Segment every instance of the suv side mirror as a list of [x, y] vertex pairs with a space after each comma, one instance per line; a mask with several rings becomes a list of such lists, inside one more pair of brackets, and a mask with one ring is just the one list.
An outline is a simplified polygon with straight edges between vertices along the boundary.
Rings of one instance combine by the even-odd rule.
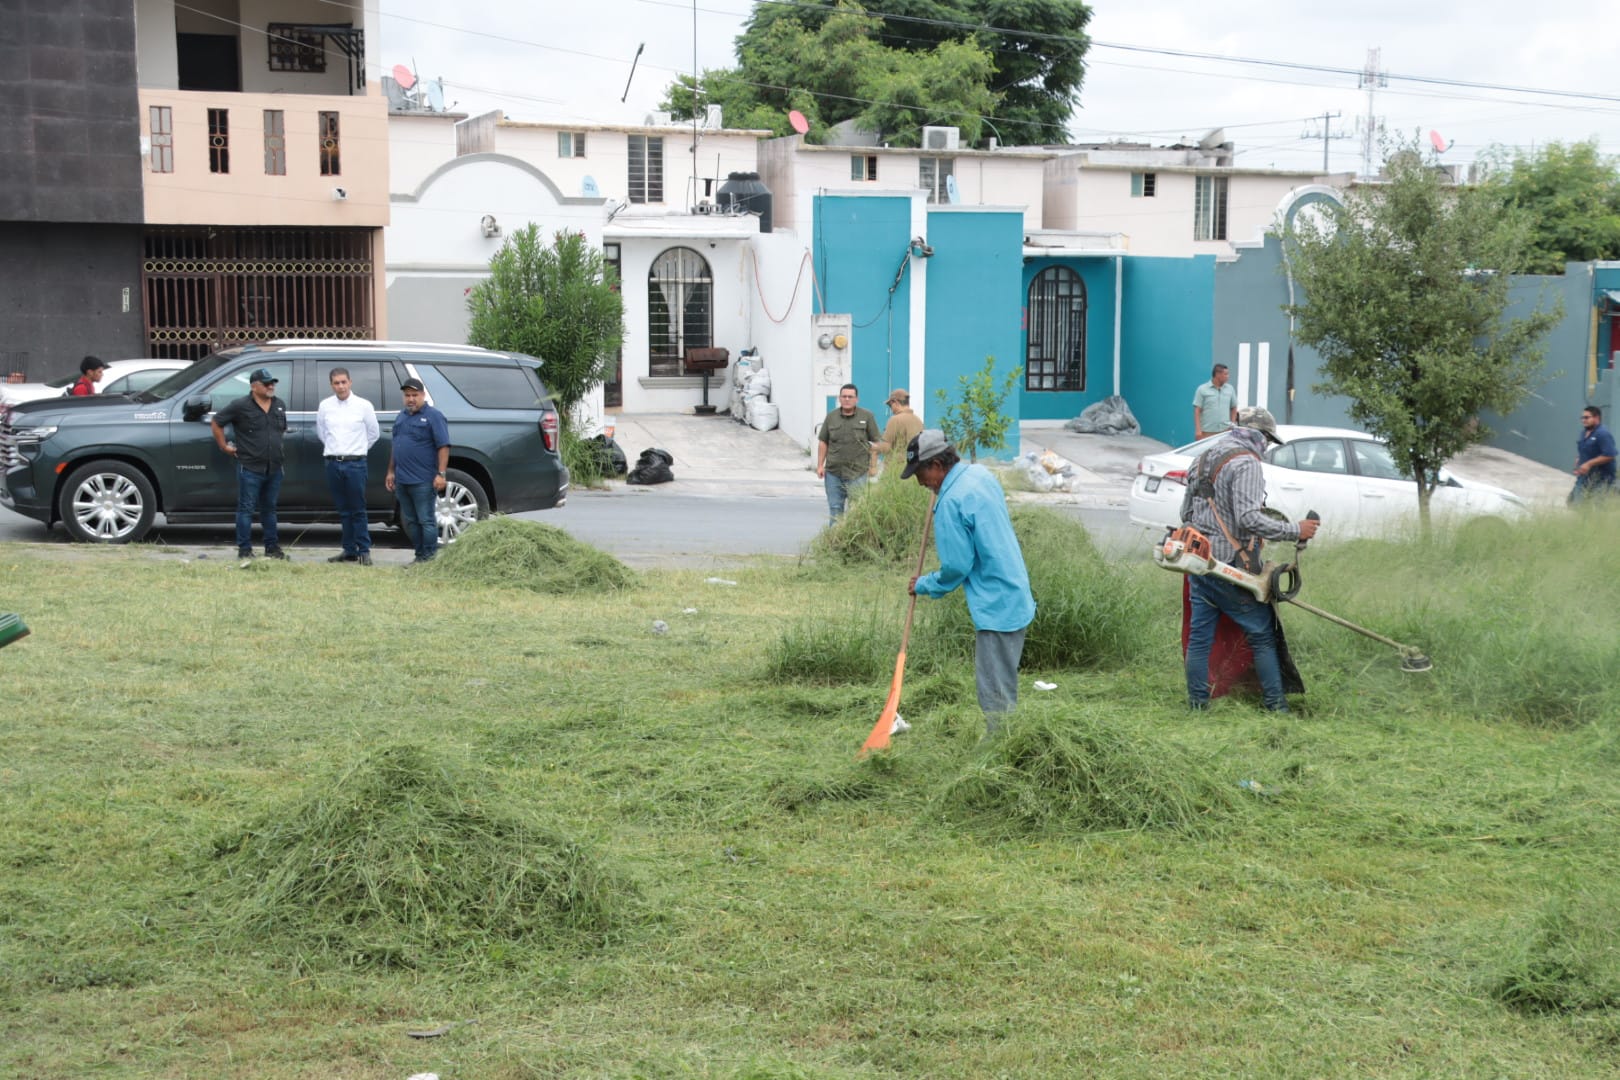
[[206, 396], [186, 399], [182, 408], [182, 416], [185, 421], [197, 421], [212, 410], [211, 398]]

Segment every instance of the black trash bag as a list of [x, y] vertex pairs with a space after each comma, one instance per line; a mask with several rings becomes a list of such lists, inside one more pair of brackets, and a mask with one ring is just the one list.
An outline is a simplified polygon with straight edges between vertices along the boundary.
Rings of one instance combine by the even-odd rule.
[[598, 471], [603, 477], [624, 476], [628, 470], [627, 456], [615, 439], [604, 434], [599, 434], [591, 440], [598, 465]]
[[649, 448], [640, 454], [635, 468], [629, 471], [626, 482], [633, 485], [651, 485], [674, 481], [672, 469], [673, 456], [663, 449]]

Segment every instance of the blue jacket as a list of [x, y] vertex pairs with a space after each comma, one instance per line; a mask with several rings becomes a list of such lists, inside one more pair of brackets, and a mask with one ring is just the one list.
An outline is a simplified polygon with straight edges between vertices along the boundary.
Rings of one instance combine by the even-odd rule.
[[936, 572], [919, 577], [914, 588], [917, 595], [940, 598], [961, 587], [977, 630], [1008, 632], [1023, 629], [1032, 621], [1036, 608], [1019, 544], [1010, 521], [1004, 493], [997, 479], [984, 467], [960, 462], [949, 471], [941, 485], [934, 512], [934, 535], [941, 568]]

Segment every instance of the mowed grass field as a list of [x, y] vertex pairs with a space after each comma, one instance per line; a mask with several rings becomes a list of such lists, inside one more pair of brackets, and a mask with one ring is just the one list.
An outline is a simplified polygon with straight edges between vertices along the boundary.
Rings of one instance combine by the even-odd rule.
[[[143, 550], [0, 547], [0, 609], [21, 612], [34, 634], [0, 654], [0, 1075], [20, 1077], [645, 1077], [1605, 1077], [1620, 1074], [1620, 604], [1609, 544], [1620, 516], [1606, 512], [1443, 536], [1428, 546], [1357, 543], [1306, 552], [1304, 599], [1426, 649], [1435, 671], [1402, 675], [1391, 651], [1286, 606], [1282, 614], [1309, 690], [1286, 718], [1234, 697], [1197, 716], [1184, 710], [1177, 640], [1181, 580], [1145, 564], [1102, 561], [1076, 526], [1040, 512], [1018, 517], [1043, 617], [1032, 632], [1020, 710], [1001, 739], [982, 741], [961, 602], [921, 603], [902, 712], [913, 726], [886, 755], [854, 759], [887, 694], [917, 532], [877, 498], [903, 535], [864, 562], [836, 552], [727, 572], [624, 572], [530, 526], [475, 531], [430, 572], [190, 559]], [[541, 570], [576, 559], [587, 589]]]

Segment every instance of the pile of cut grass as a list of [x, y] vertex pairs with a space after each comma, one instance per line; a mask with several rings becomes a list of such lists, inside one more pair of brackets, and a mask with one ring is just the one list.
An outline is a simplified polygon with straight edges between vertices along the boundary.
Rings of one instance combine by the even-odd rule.
[[[1111, 563], [1096, 548], [1083, 526], [1072, 518], [1044, 507], [1018, 507], [1011, 512], [1038, 611], [1027, 633], [1022, 664], [1026, 670], [1091, 670], [1123, 668], [1151, 657], [1171, 657], [1179, 627], [1177, 601], [1151, 574], [1164, 572], [1132, 564]], [[921, 602], [915, 652], [928, 666], [957, 663], [972, 651], [974, 627], [965, 603], [956, 595], [939, 602]]]
[[811, 547], [812, 555], [855, 566], [876, 565], [915, 566], [931, 495], [927, 490], [913, 480], [900, 478], [898, 470], [886, 469], [857, 491], [840, 520], [819, 533]]
[[1503, 936], [1514, 943], [1501, 959], [1490, 989], [1491, 997], [1524, 1012], [1588, 1012], [1620, 1008], [1620, 930], [1615, 923], [1615, 912], [1620, 909], [1620, 891], [1611, 884], [1562, 895], [1548, 902], [1536, 918], [1531, 934]]
[[944, 817], [994, 839], [1046, 832], [1065, 834], [1157, 828], [1192, 829], [1237, 804], [1234, 785], [1219, 781], [1210, 767], [1186, 750], [1119, 724], [1119, 718], [1068, 714], [1026, 705], [1006, 722], [1006, 731], [985, 741], [979, 756], [942, 790], [935, 802]]
[[299, 801], [215, 843], [211, 900], [226, 922], [249, 934], [285, 939], [356, 966], [413, 967], [460, 945], [487, 946], [491, 939], [574, 946], [598, 942], [619, 922], [624, 885], [576, 842], [536, 826], [528, 817], [493, 808], [487, 775], [434, 758], [419, 746], [397, 745], [379, 749], [349, 767], [313, 782]]
[[426, 579], [451, 584], [523, 589], [550, 595], [624, 589], [638, 582], [635, 573], [618, 560], [552, 526], [496, 515], [472, 525], [454, 544], [442, 546], [435, 560], [412, 569]]

